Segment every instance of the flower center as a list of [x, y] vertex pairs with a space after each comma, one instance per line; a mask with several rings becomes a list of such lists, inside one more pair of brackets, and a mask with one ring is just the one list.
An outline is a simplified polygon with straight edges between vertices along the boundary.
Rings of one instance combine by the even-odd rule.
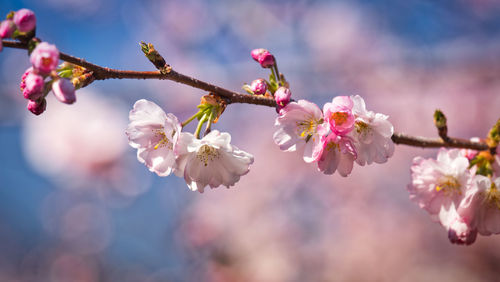
[[153, 135], [157, 138], [159, 138], [159, 140], [154, 147], [155, 150], [159, 148], [163, 148], [166, 147], [171, 150], [173, 149], [173, 145], [171, 141], [167, 138], [163, 129], [162, 127], [161, 129], [157, 129], [153, 130], [155, 134]]
[[197, 153], [196, 156], [200, 161], [204, 163], [204, 167], [208, 165], [208, 162], [212, 162], [216, 159], [220, 158], [220, 154], [218, 150], [208, 145], [204, 144], [200, 148]]
[[303, 121], [297, 122], [298, 135], [302, 138], [306, 139], [306, 143], [316, 131], [317, 125], [321, 123], [323, 121], [317, 121], [311, 118], [311, 119]]
[[326, 146], [326, 150], [330, 151], [334, 149], [337, 149], [335, 150], [340, 151], [340, 148], [338, 144], [334, 142], [328, 142]]
[[491, 185], [490, 189], [487, 192], [486, 197], [486, 201], [500, 209], [500, 192], [496, 186], [494, 182], [492, 182]]
[[360, 133], [368, 131], [370, 127], [365, 123], [361, 121], [356, 121], [355, 124], [356, 129], [357, 133]]
[[442, 190], [444, 191], [445, 195], [453, 194], [454, 193], [458, 193], [459, 195], [462, 193], [460, 189], [462, 187], [456, 178], [452, 176], [447, 175], [442, 177], [438, 183], [439, 183], [435, 188], [438, 192]]
[[42, 65], [45, 67], [49, 67], [52, 63], [52, 59], [49, 57], [43, 57], [42, 60]]
[[331, 119], [335, 121], [335, 125], [341, 126], [343, 124], [348, 121], [349, 114], [345, 112], [335, 112], [330, 115]]

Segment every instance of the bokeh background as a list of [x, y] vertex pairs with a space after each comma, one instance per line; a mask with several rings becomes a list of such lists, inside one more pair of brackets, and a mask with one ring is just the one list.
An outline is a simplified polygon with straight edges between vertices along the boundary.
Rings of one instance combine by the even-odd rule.
[[[500, 236], [480, 237], [474, 245], [466, 247], [449, 244], [445, 230], [408, 199], [409, 167], [414, 156], [434, 157], [437, 151], [399, 146], [387, 164], [356, 167], [348, 178], [321, 175], [314, 165], [306, 165], [298, 154], [281, 152], [272, 142], [273, 125], [276, 114], [272, 108], [248, 105], [230, 105], [214, 128], [232, 133], [233, 143], [256, 157], [250, 172], [232, 189], [218, 188], [201, 194], [189, 191], [183, 180], [174, 176], [158, 178], [136, 160], [135, 151], [127, 145], [125, 133], [129, 111], [136, 100], [146, 97], [183, 120], [193, 114], [203, 92], [169, 81], [106, 80], [97, 82], [78, 92], [78, 102], [70, 107], [50, 98], [46, 113], [36, 118], [27, 111], [19, 89], [20, 77], [29, 64], [26, 51], [5, 48], [0, 54], [0, 281], [352, 281], [496, 281], [500, 274]], [[337, 95], [363, 95], [369, 110], [388, 114], [397, 131], [415, 135], [436, 136], [431, 113], [438, 107], [448, 116], [450, 135], [460, 137], [484, 136], [500, 115], [500, 2], [493, 0], [253, 1], [209, 0], [149, 1], [91, 0], [1, 0], [0, 14], [26, 7], [37, 12], [37, 35], [63, 51], [107, 67], [136, 70], [154, 70], [137, 45], [141, 41], [152, 42], [177, 71], [233, 90], [268, 74], [249, 57], [250, 49], [264, 47], [274, 53], [296, 99], [308, 99], [321, 105]]]

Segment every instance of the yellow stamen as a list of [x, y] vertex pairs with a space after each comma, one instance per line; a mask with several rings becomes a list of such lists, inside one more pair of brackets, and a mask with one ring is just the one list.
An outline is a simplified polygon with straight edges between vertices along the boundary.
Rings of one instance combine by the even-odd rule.
[[463, 192], [460, 190], [461, 186], [457, 179], [455, 177], [446, 175], [441, 178], [435, 188], [437, 192], [442, 191], [446, 194], [449, 194], [458, 193], [459, 195]]
[[220, 158], [220, 153], [214, 148], [208, 145], [204, 144], [200, 148], [197, 153], [196, 157], [205, 164], [203, 166], [207, 166], [209, 162], [215, 161], [213, 160], [216, 159]]

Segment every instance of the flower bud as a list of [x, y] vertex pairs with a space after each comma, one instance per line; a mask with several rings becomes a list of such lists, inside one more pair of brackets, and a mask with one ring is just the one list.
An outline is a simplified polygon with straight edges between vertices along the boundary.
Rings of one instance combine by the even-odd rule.
[[287, 88], [283, 87], [279, 87], [274, 94], [276, 102], [277, 103], [279, 107], [283, 107], [287, 105], [290, 101], [291, 97], [291, 91]]
[[74, 103], [76, 100], [75, 92], [75, 88], [71, 81], [65, 78], [61, 78], [57, 80], [52, 84], [52, 90], [55, 96], [59, 101], [63, 103], [70, 104]]
[[251, 51], [251, 55], [253, 59], [259, 63], [263, 68], [269, 68], [275, 65], [275, 59], [274, 57], [269, 51], [265, 49], [259, 48], [260, 49], [255, 49]]
[[40, 115], [42, 113], [46, 110], [46, 100], [44, 99], [40, 100], [38, 100], [36, 101], [30, 100], [27, 105], [27, 109], [36, 115]]
[[27, 69], [22, 76], [20, 86], [21, 91], [23, 92], [26, 86], [26, 81], [25, 83], [26, 78], [29, 74], [33, 72], [33, 68], [31, 67]]
[[263, 95], [266, 93], [267, 89], [267, 84], [265, 80], [263, 79], [257, 79], [252, 82], [250, 86], [250, 90], [256, 95]]
[[35, 28], [36, 24], [36, 18], [34, 12], [28, 9], [19, 9], [15, 14], [13, 20], [19, 31], [23, 32], [27, 32], [31, 31]]
[[56, 69], [58, 64], [59, 58], [59, 52], [55, 45], [53, 45], [43, 42], [39, 44], [33, 51], [30, 57], [30, 60], [32, 64], [34, 69], [39, 71], [43, 75], [48, 75], [52, 71]]
[[31, 100], [37, 100], [41, 97], [43, 93], [42, 92], [44, 85], [44, 78], [41, 76], [32, 72], [32, 73], [28, 74], [25, 80], [25, 86], [23, 90], [23, 94], [24, 98]]
[[16, 30], [16, 27], [13, 21], [11, 20], [5, 20], [0, 23], [0, 38], [10, 38], [15, 30]]

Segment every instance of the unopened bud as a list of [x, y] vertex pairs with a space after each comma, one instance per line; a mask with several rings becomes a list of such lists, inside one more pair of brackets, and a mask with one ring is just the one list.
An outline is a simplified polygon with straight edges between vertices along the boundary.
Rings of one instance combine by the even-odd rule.
[[267, 84], [265, 80], [263, 79], [257, 79], [252, 82], [250, 86], [250, 90], [256, 95], [263, 95], [266, 93], [267, 89]]
[[13, 21], [11, 20], [5, 20], [0, 23], [0, 37], [3, 38], [10, 38], [15, 30], [16, 30], [16, 27]]
[[25, 86], [23, 92], [24, 99], [25, 98], [31, 100], [37, 100], [41, 97], [43, 93], [42, 92], [44, 85], [44, 79], [43, 77], [39, 75], [34, 73], [29, 73], [25, 79]]
[[55, 45], [52, 45], [45, 42], [41, 42], [43, 43], [38, 44], [31, 54], [30, 59], [34, 69], [39, 71], [42, 75], [46, 75], [50, 74], [54, 70], [56, 70], [59, 60], [59, 52]]
[[263, 68], [269, 68], [275, 65], [275, 59], [274, 57], [269, 51], [265, 49], [259, 48], [260, 49], [255, 49], [251, 51], [251, 55], [253, 59], [259, 63]]
[[36, 115], [40, 115], [42, 113], [46, 110], [46, 101], [45, 99], [41, 99], [36, 101], [30, 100], [27, 105], [27, 109], [31, 112]]
[[26, 78], [29, 74], [33, 72], [33, 68], [31, 67], [27, 69], [22, 76], [20, 86], [21, 92], [23, 92], [26, 86], [26, 81], [25, 83]]
[[279, 87], [274, 94], [276, 103], [277, 103], [279, 107], [283, 107], [287, 105], [290, 101], [291, 97], [291, 91], [287, 88], [283, 87]]
[[34, 12], [28, 9], [19, 9], [15, 14], [13, 19], [15, 24], [16, 25], [18, 30], [22, 32], [27, 32], [31, 31], [35, 28], [36, 24], [36, 18]]
[[70, 104], [74, 103], [76, 101], [75, 88], [73, 84], [68, 79], [64, 78], [58, 78], [52, 85], [52, 90], [55, 96], [59, 101], [63, 103]]

